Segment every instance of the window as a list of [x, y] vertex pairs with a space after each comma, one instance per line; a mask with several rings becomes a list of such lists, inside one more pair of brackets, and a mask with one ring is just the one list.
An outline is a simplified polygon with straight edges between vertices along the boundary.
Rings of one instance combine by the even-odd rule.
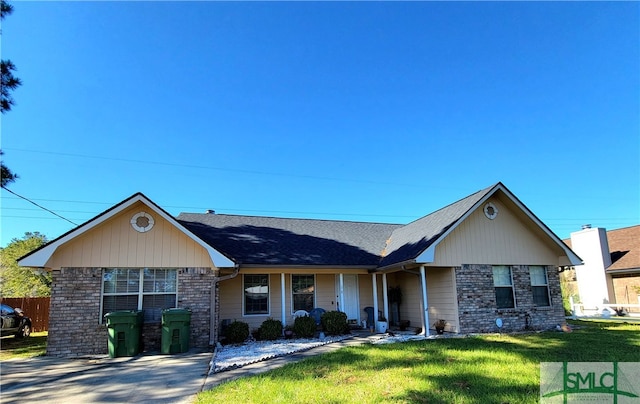
[[493, 266], [493, 277], [497, 308], [501, 309], [506, 308], [515, 308], [515, 302], [513, 284], [512, 279], [511, 268], [507, 266]]
[[548, 280], [545, 266], [530, 266], [529, 270], [533, 296], [533, 301], [535, 306], [547, 307], [550, 306], [550, 301], [548, 284]]
[[244, 283], [243, 287], [244, 291], [244, 315], [269, 314], [269, 296], [268, 275], [244, 275], [243, 279]]
[[314, 275], [292, 275], [292, 286], [293, 312], [300, 310], [311, 311], [315, 306], [315, 282]]
[[162, 310], [176, 307], [177, 297], [177, 269], [136, 268], [105, 268], [103, 274], [102, 319], [106, 313], [121, 310], [144, 310], [144, 322], [160, 322]]

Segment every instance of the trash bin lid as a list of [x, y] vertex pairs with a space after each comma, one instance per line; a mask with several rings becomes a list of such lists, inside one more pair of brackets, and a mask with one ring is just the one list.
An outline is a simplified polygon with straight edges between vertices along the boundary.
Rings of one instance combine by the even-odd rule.
[[165, 309], [163, 310], [163, 314], [185, 314], [189, 313], [190, 315], [191, 311], [190, 310], [182, 308], [168, 308], [170, 309]]
[[123, 310], [121, 311], [117, 311], [106, 313], [104, 317], [106, 318], [115, 317], [123, 317], [136, 316], [138, 315], [138, 311], [128, 310]]
[[191, 317], [191, 311], [186, 309], [180, 308], [174, 308], [168, 309], [163, 310], [162, 315], [162, 321], [163, 325], [169, 323], [177, 321], [182, 321], [189, 322]]

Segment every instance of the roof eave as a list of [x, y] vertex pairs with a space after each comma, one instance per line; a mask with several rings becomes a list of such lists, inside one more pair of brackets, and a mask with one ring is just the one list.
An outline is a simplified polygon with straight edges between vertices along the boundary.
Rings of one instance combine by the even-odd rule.
[[635, 273], [640, 273], [640, 267], [638, 268], [634, 268], [614, 269], [608, 269], [607, 268], [606, 273], [612, 275], [620, 274]]
[[399, 262], [389, 264], [382, 266], [376, 267], [369, 271], [373, 273], [385, 272], [391, 269], [393, 269], [404, 266], [416, 264], [416, 260], [414, 259], [409, 259], [411, 260], [407, 260]]

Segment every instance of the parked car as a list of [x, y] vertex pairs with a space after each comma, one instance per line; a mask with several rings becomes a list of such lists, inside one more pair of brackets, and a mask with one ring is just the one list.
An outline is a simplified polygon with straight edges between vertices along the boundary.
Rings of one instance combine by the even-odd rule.
[[32, 324], [30, 317], [25, 316], [22, 310], [18, 308], [15, 309], [5, 304], [0, 304], [0, 336], [14, 335], [18, 338], [28, 337], [31, 334]]

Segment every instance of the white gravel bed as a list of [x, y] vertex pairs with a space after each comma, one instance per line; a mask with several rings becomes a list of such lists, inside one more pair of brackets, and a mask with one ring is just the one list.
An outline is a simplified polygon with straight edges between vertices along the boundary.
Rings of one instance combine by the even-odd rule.
[[210, 373], [216, 373], [222, 371], [236, 368], [273, 358], [307, 350], [319, 346], [347, 339], [353, 337], [350, 335], [343, 336], [327, 337], [323, 339], [299, 339], [268, 341], [256, 341], [250, 342], [240, 345], [228, 345], [217, 348], [210, 367]]
[[[307, 350], [319, 346], [347, 339], [352, 337], [352, 335], [327, 337], [323, 339], [299, 339], [268, 341], [254, 341], [239, 345], [233, 345], [219, 346], [216, 350], [215, 354], [210, 365], [210, 374], [241, 367], [250, 364], [273, 358]], [[401, 342], [415, 340], [422, 340], [426, 339], [424, 336], [412, 334], [395, 334], [392, 336], [388, 334], [380, 334], [370, 337], [370, 343], [375, 344], [380, 344]]]

